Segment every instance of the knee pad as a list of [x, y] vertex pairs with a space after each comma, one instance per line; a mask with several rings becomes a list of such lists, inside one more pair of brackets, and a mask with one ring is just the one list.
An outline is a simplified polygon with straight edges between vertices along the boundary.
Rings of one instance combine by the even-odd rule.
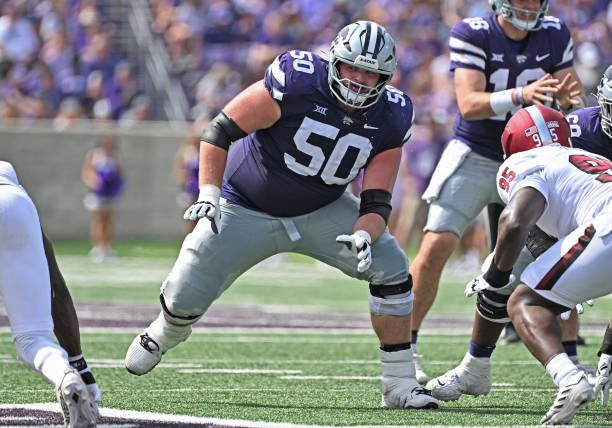
[[410, 274], [407, 280], [403, 282], [394, 284], [374, 284], [370, 283], [370, 294], [369, 305], [371, 314], [379, 316], [383, 315], [402, 316], [408, 316], [412, 311], [413, 302], [412, 283], [412, 278]]
[[65, 360], [68, 365], [68, 356], [65, 350], [55, 343], [52, 339], [50, 331], [38, 331], [27, 333], [19, 334], [14, 337], [14, 341], [19, 358], [31, 368], [35, 370], [40, 371], [46, 360], [50, 357], [55, 356]]
[[486, 290], [477, 294], [477, 301], [476, 305], [478, 313], [486, 320], [496, 323], [504, 324], [510, 322], [510, 318], [507, 311], [507, 303], [510, 295], [501, 294], [490, 290]]

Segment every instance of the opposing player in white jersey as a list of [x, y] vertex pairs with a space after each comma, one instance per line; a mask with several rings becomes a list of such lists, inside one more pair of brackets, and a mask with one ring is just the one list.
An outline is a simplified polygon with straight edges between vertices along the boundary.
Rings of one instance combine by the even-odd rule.
[[502, 135], [502, 145], [507, 159], [499, 168], [496, 181], [499, 196], [507, 204], [501, 214], [495, 254], [487, 272], [472, 280], [472, 288], [476, 293], [510, 286], [512, 269], [526, 241], [529, 230], [535, 225], [558, 241], [523, 270], [519, 285], [508, 300], [508, 312], [521, 338], [532, 354], [543, 364], [559, 389], [555, 402], [539, 423], [546, 424], [571, 424], [575, 413], [595, 397], [595, 392], [585, 375], [568, 357], [563, 349], [559, 327], [556, 316], [582, 302], [612, 293], [609, 262], [612, 256], [612, 162], [606, 158], [571, 146], [569, 125], [561, 113], [544, 106], [531, 106], [516, 113], [507, 124]]
[[[507, 301], [514, 287], [509, 287], [502, 290], [494, 290], [478, 293], [476, 301], [476, 320], [473, 324], [469, 347], [460, 364], [428, 382], [426, 386], [436, 398], [447, 401], [459, 399], [462, 394], [475, 395], [484, 395], [490, 391], [492, 383], [492, 355], [480, 354], [482, 348], [494, 349], [502, 328], [509, 320], [507, 309]], [[604, 73], [597, 89], [598, 107], [590, 107], [576, 110], [566, 117], [570, 127], [573, 147], [579, 148], [612, 159], [612, 64]], [[525, 268], [558, 240], [541, 231], [536, 225], [530, 232], [525, 246], [513, 268], [514, 275], [518, 278]], [[575, 339], [571, 340], [567, 330], [564, 331], [562, 325], [564, 349], [572, 361], [579, 365]], [[474, 294], [469, 283], [465, 295]], [[588, 373], [590, 369], [581, 365]], [[486, 272], [486, 261], [483, 272]], [[570, 323], [565, 323], [566, 328]], [[518, 285], [516, 280], [514, 286]]]
[[20, 359], [33, 369], [39, 372], [55, 385], [58, 398], [66, 416], [66, 425], [70, 427], [88, 427], [95, 426], [95, 410], [86, 385], [77, 371], [70, 364], [66, 351], [52, 340], [53, 323], [51, 312], [51, 289], [49, 273], [43, 242], [41, 227], [35, 206], [25, 190], [20, 186], [14, 169], [9, 162], [0, 161], [0, 293], [4, 301], [11, 328], [12, 337]]

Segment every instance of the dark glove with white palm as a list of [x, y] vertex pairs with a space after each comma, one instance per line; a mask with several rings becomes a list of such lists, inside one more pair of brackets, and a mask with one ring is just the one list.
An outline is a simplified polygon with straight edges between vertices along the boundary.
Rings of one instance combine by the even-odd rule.
[[372, 261], [371, 248], [371, 237], [369, 233], [363, 230], [358, 230], [350, 235], [340, 235], [336, 237], [336, 242], [345, 244], [348, 249], [352, 251], [359, 261], [357, 268], [358, 272], [365, 272], [370, 266]]
[[481, 268], [482, 274], [467, 283], [464, 292], [465, 296], [469, 297], [475, 294], [481, 293], [486, 290], [499, 291], [511, 287], [515, 279], [515, 276], [511, 274], [511, 270], [506, 272], [500, 271], [495, 265], [493, 260], [495, 254], [494, 250], [485, 260]]
[[186, 220], [196, 221], [202, 218], [207, 218], [211, 223], [212, 230], [216, 235], [218, 232], [218, 227], [220, 223], [220, 217], [221, 213], [219, 204], [220, 198], [220, 188], [215, 185], [210, 184], [206, 184], [200, 187], [198, 200], [185, 211], [183, 218]]

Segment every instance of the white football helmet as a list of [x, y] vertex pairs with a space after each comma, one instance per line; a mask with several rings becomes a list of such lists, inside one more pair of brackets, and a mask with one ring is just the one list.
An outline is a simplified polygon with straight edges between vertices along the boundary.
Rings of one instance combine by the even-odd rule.
[[[489, 3], [492, 9], [497, 15], [501, 15], [503, 19], [522, 31], [536, 31], [540, 29], [543, 20], [548, 10], [549, 0], [540, 0], [540, 8], [536, 11], [534, 11], [513, 7], [510, 0], [489, 0]], [[524, 18], [520, 20], [519, 16], [523, 16]]]
[[608, 137], [612, 138], [612, 64], [606, 69], [597, 89], [597, 99], [601, 109], [601, 126], [602, 130]]
[[[394, 40], [384, 27], [370, 21], [358, 21], [343, 28], [331, 44], [328, 72], [328, 81], [331, 91], [339, 101], [353, 108], [366, 108], [376, 103], [384, 91], [385, 87], [391, 79], [397, 65]], [[381, 75], [377, 84], [373, 87], [362, 85], [348, 79], [340, 79], [339, 66], [340, 61], [366, 70], [375, 72]]]

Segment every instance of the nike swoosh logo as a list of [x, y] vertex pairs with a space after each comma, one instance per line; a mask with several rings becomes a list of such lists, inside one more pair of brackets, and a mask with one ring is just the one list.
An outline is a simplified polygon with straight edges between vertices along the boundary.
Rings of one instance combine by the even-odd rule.
[[365, 124], [364, 127], [364, 129], [380, 129], [377, 127], [371, 126], [367, 124]]
[[535, 58], [537, 62], [539, 62], [546, 58], [550, 56], [550, 53], [546, 54], [541, 56], [540, 55], [536, 55], [536, 58]]

